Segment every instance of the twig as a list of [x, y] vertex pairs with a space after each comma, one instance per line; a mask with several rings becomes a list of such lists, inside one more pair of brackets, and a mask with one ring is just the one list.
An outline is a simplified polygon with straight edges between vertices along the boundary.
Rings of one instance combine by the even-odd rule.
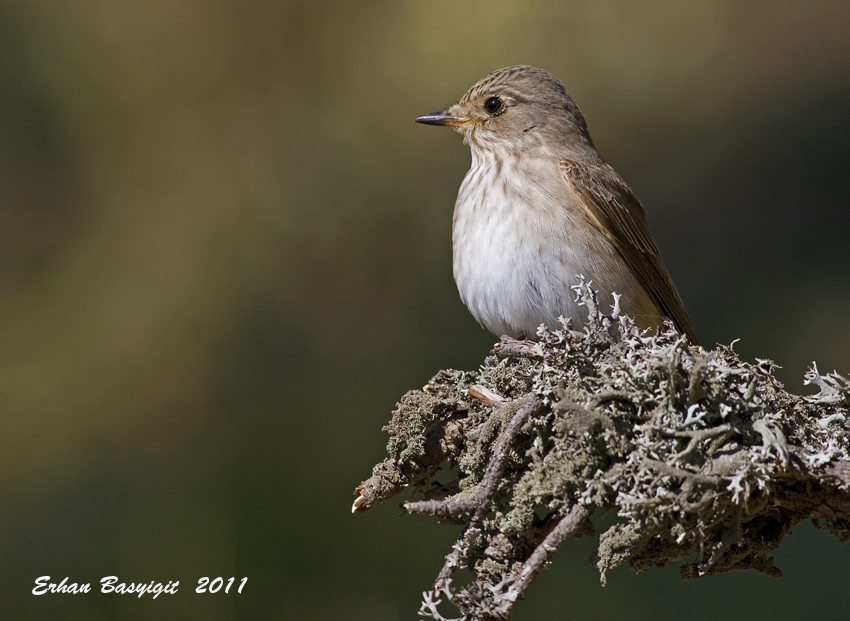
[[504, 597], [506, 603], [504, 612], [506, 619], [516, 602], [523, 598], [527, 589], [533, 580], [549, 561], [554, 553], [568, 540], [579, 533], [584, 523], [590, 516], [593, 508], [582, 504], [577, 504], [567, 513], [534, 551], [523, 565], [518, 577], [510, 587]]
[[535, 342], [527, 340], [519, 340], [503, 336], [500, 342], [494, 345], [492, 353], [502, 358], [539, 358], [543, 356], [537, 348]]
[[403, 506], [408, 513], [415, 514], [425, 513], [441, 517], [453, 517], [474, 512], [470, 522], [479, 521], [486, 510], [487, 503], [495, 492], [502, 476], [514, 439], [533, 413], [542, 407], [540, 400], [532, 396], [520, 406], [502, 432], [494, 447], [489, 463], [476, 492], [471, 498], [459, 500], [406, 502]]
[[477, 399], [486, 405], [491, 406], [503, 405], [509, 401], [497, 393], [481, 385], [473, 385], [468, 390], [469, 395]]

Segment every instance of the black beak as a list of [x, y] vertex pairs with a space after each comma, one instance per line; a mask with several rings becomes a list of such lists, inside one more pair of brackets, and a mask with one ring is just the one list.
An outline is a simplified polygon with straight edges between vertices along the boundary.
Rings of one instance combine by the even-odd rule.
[[432, 125], [456, 127], [467, 121], [468, 119], [464, 117], [458, 117], [448, 114], [447, 111], [441, 111], [420, 116], [414, 119], [415, 122], [425, 124]]

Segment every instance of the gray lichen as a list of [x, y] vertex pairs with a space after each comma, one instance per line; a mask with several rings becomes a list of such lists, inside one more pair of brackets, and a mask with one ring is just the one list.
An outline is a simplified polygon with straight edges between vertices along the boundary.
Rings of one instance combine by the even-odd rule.
[[[437, 607], [442, 598], [454, 605], [465, 619], [504, 619], [557, 546], [567, 538], [592, 533], [590, 515], [594, 509], [616, 515], [616, 523], [600, 534], [596, 562], [604, 584], [606, 571], [624, 564], [636, 572], [692, 557], [680, 570], [685, 579], [750, 568], [779, 577], [772, 556], [786, 534], [806, 518], [842, 541], [850, 539], [850, 437], [847, 425], [850, 383], [839, 374], [820, 375], [814, 364], [805, 379], [821, 391], [810, 398], [788, 394], [774, 377], [771, 361], [742, 362], [730, 346], [708, 351], [691, 345], [670, 327], [653, 334], [641, 333], [627, 316], [600, 313], [592, 289], [584, 284], [577, 293], [588, 309], [587, 328], [579, 333], [565, 321], [559, 330], [540, 329], [537, 342], [504, 340], [475, 372], [441, 371], [422, 390], [406, 393], [389, 422], [389, 456], [356, 491], [355, 511], [365, 511], [412, 485], [426, 500], [404, 503], [410, 513], [429, 513], [444, 521], [466, 524], [431, 592], [426, 593], [419, 615], [444, 620]], [[477, 385], [501, 396], [506, 402], [485, 403], [469, 396], [469, 389]], [[451, 581], [459, 568], [472, 572], [472, 582], [456, 587]], [[436, 482], [440, 470], [452, 473], [451, 482]]]

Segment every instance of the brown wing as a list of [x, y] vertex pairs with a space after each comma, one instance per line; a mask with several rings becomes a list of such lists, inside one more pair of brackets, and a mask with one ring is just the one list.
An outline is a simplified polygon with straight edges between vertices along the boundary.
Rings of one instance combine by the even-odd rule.
[[567, 180], [581, 197], [590, 219], [621, 253], [635, 275], [663, 312], [694, 344], [698, 344], [691, 322], [670, 275], [663, 263], [660, 253], [650, 234], [644, 211], [636, 196], [615, 171], [606, 163], [581, 164], [571, 160], [561, 160], [560, 165]]

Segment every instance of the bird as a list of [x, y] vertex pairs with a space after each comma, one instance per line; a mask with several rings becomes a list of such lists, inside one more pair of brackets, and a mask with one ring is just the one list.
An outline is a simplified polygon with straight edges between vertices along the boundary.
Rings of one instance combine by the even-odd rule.
[[585, 278], [597, 292], [600, 308], [611, 308], [618, 293], [621, 311], [630, 316], [641, 330], [656, 331], [667, 319], [696, 346], [698, 342], [692, 323], [652, 236], [641, 203], [623, 179], [597, 152], [582, 114], [560, 81], [549, 72], [525, 64], [496, 70], [473, 85], [458, 102], [444, 110], [416, 117], [416, 123], [446, 126], [460, 134], [471, 151], [471, 165], [459, 189], [452, 224], [453, 273], [461, 299], [478, 322], [497, 336], [535, 339], [540, 325], [558, 330], [561, 317], [569, 318], [573, 326], [582, 327], [587, 319], [572, 288]]

